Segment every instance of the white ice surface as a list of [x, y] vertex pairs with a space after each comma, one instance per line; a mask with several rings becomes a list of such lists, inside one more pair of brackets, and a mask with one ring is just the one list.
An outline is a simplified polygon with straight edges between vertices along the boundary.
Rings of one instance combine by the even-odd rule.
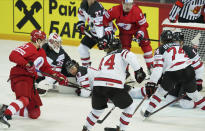
[[[11, 131], [81, 131], [86, 119], [87, 115], [91, 110], [91, 100], [88, 98], [82, 98], [72, 94], [48, 93], [46, 97], [42, 97], [43, 106], [41, 108], [41, 115], [39, 119], [35, 120], [14, 116], [13, 120], [9, 121], [11, 125], [11, 128], [5, 129], [0, 128], [0, 130]], [[205, 112], [198, 109], [192, 109], [188, 110], [182, 109], [175, 107], [168, 107], [159, 112], [154, 115], [147, 121], [143, 121], [138, 110], [134, 116], [129, 126], [128, 131], [191, 131], [205, 131]], [[15, 97], [12, 92], [10, 88], [10, 83], [6, 82], [8, 78], [10, 69], [14, 64], [9, 61], [8, 57], [12, 49], [25, 42], [2, 40], [0, 40], [0, 46], [1, 44], [0, 53], [0, 104], [9, 104]], [[103, 124], [96, 124], [92, 131], [103, 131], [103, 127], [114, 127], [119, 124], [119, 119], [121, 112], [121, 110], [117, 108], [111, 114], [104, 122]], [[104, 55], [103, 51], [92, 49], [91, 52], [91, 60], [93, 61], [92, 66], [97, 67], [100, 61], [100, 58]], [[70, 56], [78, 61], [80, 60], [76, 47], [68, 46], [64, 46], [64, 48]], [[145, 68], [145, 64], [142, 55], [138, 55], [141, 63]], [[147, 100], [142, 106], [142, 108], [145, 108], [148, 102]], [[102, 116], [110, 109], [112, 105], [109, 105], [109, 107]], [[142, 100], [135, 100], [135, 102], [139, 102]]]

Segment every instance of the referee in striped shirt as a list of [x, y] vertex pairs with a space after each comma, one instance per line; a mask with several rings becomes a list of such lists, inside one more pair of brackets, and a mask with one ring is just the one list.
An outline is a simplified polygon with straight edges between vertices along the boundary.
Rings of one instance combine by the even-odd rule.
[[200, 23], [205, 23], [204, 18], [203, 20], [203, 15], [202, 15], [204, 12], [203, 6], [205, 5], [205, 0], [177, 0], [175, 4], [173, 6], [169, 14], [169, 19], [171, 22], [175, 22], [177, 21], [176, 17], [178, 16], [178, 22], [182, 22], [187, 23], [187, 22]]

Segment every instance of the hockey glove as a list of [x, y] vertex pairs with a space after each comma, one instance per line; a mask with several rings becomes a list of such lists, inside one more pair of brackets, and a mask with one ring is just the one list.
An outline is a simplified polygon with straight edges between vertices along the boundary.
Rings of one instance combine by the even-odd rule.
[[142, 66], [139, 70], [135, 71], [135, 78], [138, 83], [140, 83], [144, 80], [146, 76], [145, 71], [144, 73]]
[[143, 40], [144, 36], [144, 32], [143, 31], [139, 31], [136, 33], [136, 37], [139, 41], [140, 42]]
[[59, 79], [56, 80], [60, 83], [58, 84], [61, 85], [68, 86], [69, 82], [67, 78], [65, 78], [67, 77], [60, 73], [55, 73], [54, 76], [55, 76]]
[[32, 61], [29, 61], [26, 65], [26, 70], [30, 73], [36, 78], [38, 77], [35, 66]]
[[109, 43], [113, 42], [114, 37], [113, 34], [115, 34], [111, 31], [105, 31], [105, 34], [103, 38], [99, 40], [98, 44], [98, 48], [101, 50], [105, 49], [109, 47]]
[[85, 26], [85, 22], [83, 21], [78, 21], [77, 23], [77, 27], [78, 31], [82, 34], [84, 34]]
[[203, 81], [202, 79], [198, 79], [197, 81], [196, 79], [197, 89], [199, 91], [203, 90], [202, 89], [202, 85]]
[[146, 93], [149, 99], [152, 95], [153, 93], [154, 95], [154, 91], [155, 92], [157, 88], [157, 84], [152, 82], [147, 82], [145, 85], [145, 87]]
[[105, 38], [102, 39], [99, 41], [97, 47], [98, 45], [99, 50], [103, 50], [107, 48], [108, 48], [108, 43], [107, 39], [103, 39]]

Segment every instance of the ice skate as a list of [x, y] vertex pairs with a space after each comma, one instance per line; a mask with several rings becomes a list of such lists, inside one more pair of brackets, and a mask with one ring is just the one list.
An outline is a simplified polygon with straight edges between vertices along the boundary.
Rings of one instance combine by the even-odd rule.
[[105, 126], [104, 131], [124, 131], [119, 129], [121, 128], [119, 127], [118, 125], [117, 128], [106, 127]]
[[89, 131], [86, 126], [83, 126], [83, 127], [82, 131]]
[[7, 119], [4, 113], [2, 115], [1, 113], [0, 120], [0, 127], [6, 128], [10, 128], [10, 124], [9, 124]]
[[151, 113], [146, 110], [144, 113], [141, 109], [140, 113], [143, 118], [143, 120], [147, 120], [150, 116]]

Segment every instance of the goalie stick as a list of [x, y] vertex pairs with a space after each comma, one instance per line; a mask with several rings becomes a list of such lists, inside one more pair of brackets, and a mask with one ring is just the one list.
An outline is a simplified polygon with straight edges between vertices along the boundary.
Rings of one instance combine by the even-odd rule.
[[[160, 42], [160, 40], [152, 39], [148, 39], [144, 38], [141, 40], [150, 41]], [[134, 41], [138, 43], [140, 42], [140, 40], [136, 38], [132, 38], [132, 41]]]

